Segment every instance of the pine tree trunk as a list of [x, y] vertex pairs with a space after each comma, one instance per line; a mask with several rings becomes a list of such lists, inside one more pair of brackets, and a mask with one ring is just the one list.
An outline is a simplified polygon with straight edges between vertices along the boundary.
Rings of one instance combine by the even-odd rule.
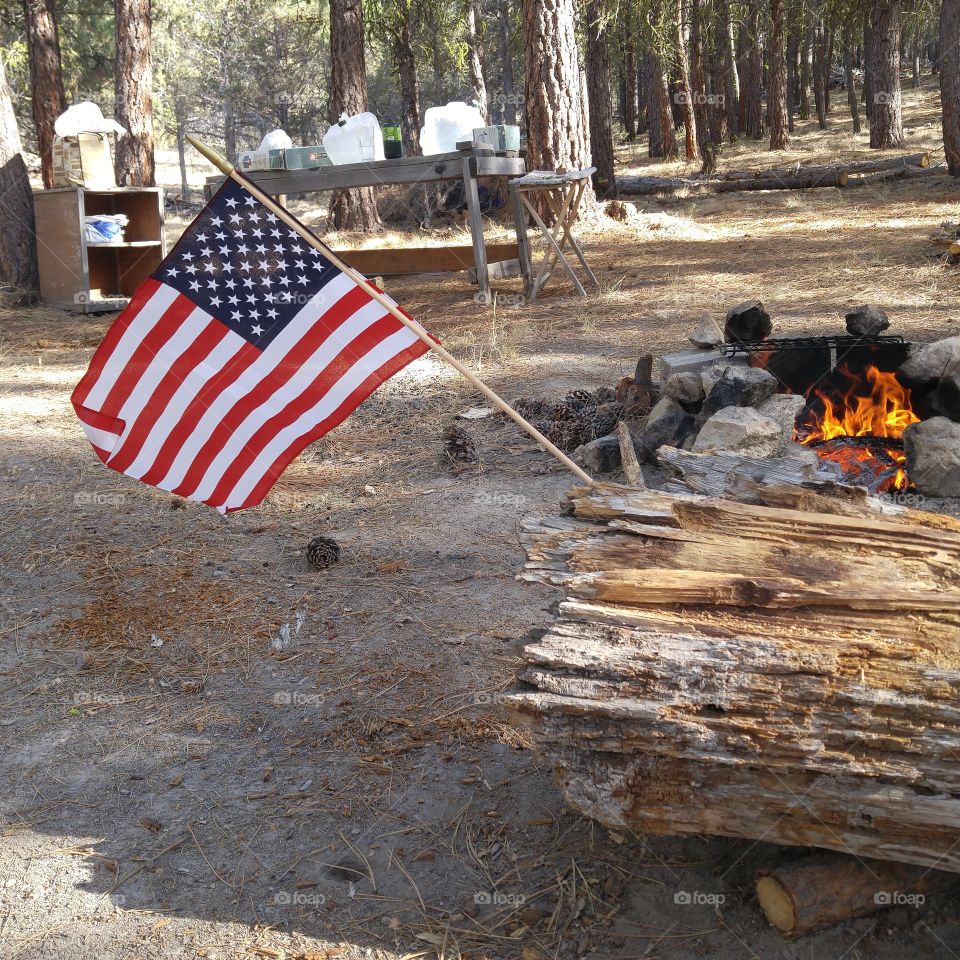
[[32, 109], [41, 162], [43, 183], [47, 189], [53, 186], [52, 147], [54, 139], [54, 123], [58, 116], [66, 109], [58, 31], [54, 4], [54, 0], [24, 0], [32, 93]]
[[761, 0], [749, 0], [745, 39], [746, 47], [744, 60], [746, 68], [741, 91], [741, 125], [745, 135], [758, 140], [763, 139], [764, 132], [762, 94], [763, 78], [763, 59], [761, 43]]
[[718, 67], [722, 64], [724, 75], [723, 93], [725, 100], [725, 108], [727, 135], [732, 139], [740, 133], [739, 118], [740, 84], [735, 53], [733, 27], [730, 17], [730, 0], [717, 0], [717, 45], [720, 49], [718, 56]]
[[401, 127], [407, 155], [419, 155], [421, 151], [419, 138], [421, 125], [419, 105], [419, 83], [415, 57], [411, 40], [409, 14], [409, 7], [405, 4], [401, 4], [402, 23], [394, 36], [394, 60], [399, 79], [401, 99]]
[[600, 0], [589, 0], [586, 8], [587, 26], [587, 47], [586, 58], [592, 164], [597, 167], [594, 183], [598, 196], [616, 197], [616, 185], [612, 128], [612, 108], [610, 86], [607, 19]]
[[118, 137], [115, 161], [118, 186], [154, 186], [155, 172], [152, 97], [152, 69], [150, 47], [151, 17], [150, 0], [116, 0], [116, 17], [115, 112], [117, 120], [129, 132]]
[[847, 95], [851, 116], [853, 134], [861, 133], [861, 123], [859, 113], [859, 103], [855, 85], [852, 26], [848, 24], [844, 26], [843, 39], [843, 59], [847, 90]]
[[806, 25], [804, 31], [800, 51], [800, 73], [799, 80], [798, 113], [800, 120], [810, 120], [810, 105], [812, 81], [812, 76], [814, 28], [809, 10], [805, 10]]
[[678, 95], [681, 104], [685, 131], [685, 156], [688, 161], [698, 160], [700, 156], [698, 141], [697, 119], [694, 108], [694, 97], [691, 89], [690, 74], [683, 28], [683, 0], [675, 0], [673, 11], [673, 34], [676, 47], [675, 52], [678, 86]]
[[[581, 65], [576, 40], [576, 9], [574, 0], [522, 0], [527, 138], [527, 166], [529, 170], [583, 169], [590, 165], [591, 152], [589, 110], [586, 94], [586, 80]], [[592, 189], [587, 188], [580, 208], [586, 210], [597, 204]], [[552, 218], [552, 212], [545, 209], [540, 214]]]
[[637, 108], [635, 41], [630, 27], [628, 27], [628, 33], [625, 38], [622, 52], [623, 64], [623, 95], [622, 112], [624, 129], [627, 139], [631, 141], [637, 137], [636, 106]]
[[644, 69], [646, 74], [646, 86], [648, 90], [648, 156], [652, 158], [659, 158], [664, 156], [664, 147], [658, 95], [660, 65], [658, 60], [654, 54], [648, 52], [643, 58]]
[[827, 124], [826, 117], [826, 89], [824, 71], [824, 61], [826, 45], [824, 34], [824, 25], [822, 17], [818, 14], [815, 30], [813, 74], [814, 93], [819, 129], [826, 129]]
[[710, 127], [708, 116], [708, 110], [706, 80], [704, 61], [705, 55], [703, 29], [703, 14], [701, 0], [690, 0], [690, 20], [689, 27], [690, 49], [690, 92], [695, 120], [699, 153], [703, 157], [711, 144]]
[[798, 44], [795, 26], [795, 22], [791, 21], [787, 34], [786, 59], [786, 93], [787, 127], [789, 133], [794, 133], [795, 125], [798, 74]]
[[22, 146], [9, 88], [6, 81], [3, 57], [0, 57], [0, 197], [4, 198], [0, 206], [0, 280], [28, 294], [38, 288], [38, 276], [34, 210], [30, 180], [22, 153]]
[[873, 32], [871, 27], [869, 11], [864, 14], [863, 33], [864, 37], [863, 58], [863, 68], [864, 74], [862, 100], [864, 104], [864, 111], [868, 124], [872, 121], [872, 107], [874, 102], [873, 93], [872, 65], [873, 59]]
[[477, 26], [477, 13], [475, 0], [466, 0], [466, 14], [467, 62], [468, 75], [475, 100], [481, 113], [489, 123], [489, 111], [487, 93], [483, 67], [483, 49]]
[[509, 0], [500, 0], [499, 9], [499, 24], [502, 53], [502, 70], [503, 122], [507, 124], [516, 124], [516, 99], [514, 91], [513, 59], [510, 39], [511, 35], [511, 25]]
[[[353, 115], [366, 111], [368, 101], [364, 46], [364, 24], [361, 0], [330, 0], [331, 50], [331, 73], [330, 96], [331, 120], [335, 123], [343, 112]], [[377, 209], [373, 187], [336, 190], [331, 202], [329, 220], [334, 229], [370, 232], [380, 230], [382, 226]]]
[[879, 0], [873, 4], [870, 14], [872, 39], [871, 48], [872, 57], [871, 76], [873, 103], [870, 115], [870, 148], [882, 149], [902, 146], [904, 142], [901, 108], [900, 64], [901, 20], [901, 0]]
[[769, 114], [771, 131], [770, 150], [785, 150], [789, 144], [788, 125], [786, 69], [784, 39], [784, 0], [770, 0], [771, 27], [770, 38], [770, 54]]
[[187, 172], [186, 157], [186, 137], [189, 112], [187, 98], [180, 92], [179, 81], [174, 84], [174, 113], [178, 159], [181, 181], [181, 199], [185, 202], [190, 202], [190, 189]]
[[960, 177], [960, 52], [960, 0], [943, 0], [940, 18], [940, 48], [943, 52], [939, 65], [939, 73], [943, 114], [943, 133], [945, 154], [949, 172], [955, 177]]

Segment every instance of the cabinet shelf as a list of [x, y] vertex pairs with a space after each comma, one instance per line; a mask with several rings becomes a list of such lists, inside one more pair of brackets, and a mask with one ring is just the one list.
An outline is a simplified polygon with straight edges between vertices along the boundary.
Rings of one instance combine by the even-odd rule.
[[[70, 310], [89, 313], [120, 310], [142, 282], [158, 268], [166, 253], [163, 212], [163, 192], [161, 188], [86, 189], [81, 186], [38, 191], [34, 195], [37, 228], [41, 297], [45, 303]], [[87, 242], [84, 229], [85, 216], [122, 214], [127, 217], [123, 242]]]

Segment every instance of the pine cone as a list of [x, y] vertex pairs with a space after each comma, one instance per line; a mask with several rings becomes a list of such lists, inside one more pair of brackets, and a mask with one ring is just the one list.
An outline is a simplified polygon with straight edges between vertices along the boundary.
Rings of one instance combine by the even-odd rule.
[[337, 563], [340, 558], [340, 548], [338, 543], [330, 537], [315, 537], [309, 543], [306, 551], [309, 562], [318, 569], [325, 569]]
[[477, 462], [478, 458], [475, 442], [471, 436], [455, 424], [451, 424], [445, 429], [443, 437], [443, 447], [445, 456], [451, 463], [458, 464], [473, 463]]

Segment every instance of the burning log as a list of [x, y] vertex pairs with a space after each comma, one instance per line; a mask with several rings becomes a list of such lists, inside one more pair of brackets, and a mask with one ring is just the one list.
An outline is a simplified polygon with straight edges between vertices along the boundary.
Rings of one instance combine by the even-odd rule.
[[566, 595], [553, 626], [525, 649], [524, 687], [507, 698], [517, 719], [530, 727], [540, 753], [552, 764], [569, 805], [613, 828], [672, 835], [712, 834], [818, 847], [960, 872], [960, 715], [955, 692], [960, 682], [960, 521], [883, 504], [867, 495], [833, 502], [811, 490], [757, 485], [750, 492], [760, 505], [607, 486], [572, 490], [573, 516], [526, 522], [527, 580], [562, 587]]

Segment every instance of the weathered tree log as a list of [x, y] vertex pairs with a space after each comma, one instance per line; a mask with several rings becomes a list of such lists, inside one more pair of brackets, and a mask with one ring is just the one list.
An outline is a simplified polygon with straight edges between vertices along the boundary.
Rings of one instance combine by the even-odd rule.
[[960, 579], [960, 521], [888, 505], [869, 497], [837, 501], [837, 513], [815, 512], [827, 496], [795, 487], [797, 510], [764, 504], [788, 501], [781, 487], [758, 487], [762, 505], [610, 487], [573, 490], [574, 516], [527, 522], [523, 539], [529, 555], [525, 579], [562, 587], [566, 595], [552, 628], [525, 649], [524, 689], [514, 690], [508, 702], [554, 768], [569, 804], [606, 825], [649, 833], [722, 835], [812, 846], [960, 872]]
[[769, 922], [787, 936], [799, 936], [819, 930], [844, 920], [865, 916], [895, 906], [922, 906], [927, 896], [955, 885], [960, 881], [956, 874], [904, 864], [862, 859], [830, 853], [819, 853], [759, 873], [756, 888], [758, 899]]
[[711, 193], [745, 190], [810, 189], [814, 188], [844, 186], [854, 181], [855, 176], [890, 171], [910, 171], [928, 167], [930, 163], [929, 153], [920, 153], [901, 157], [851, 162], [843, 164], [802, 167], [798, 165], [771, 169], [759, 172], [749, 171], [732, 171], [711, 178], [681, 178], [642, 176], [623, 176], [618, 178], [619, 193], [635, 195], [668, 194], [682, 191]]

